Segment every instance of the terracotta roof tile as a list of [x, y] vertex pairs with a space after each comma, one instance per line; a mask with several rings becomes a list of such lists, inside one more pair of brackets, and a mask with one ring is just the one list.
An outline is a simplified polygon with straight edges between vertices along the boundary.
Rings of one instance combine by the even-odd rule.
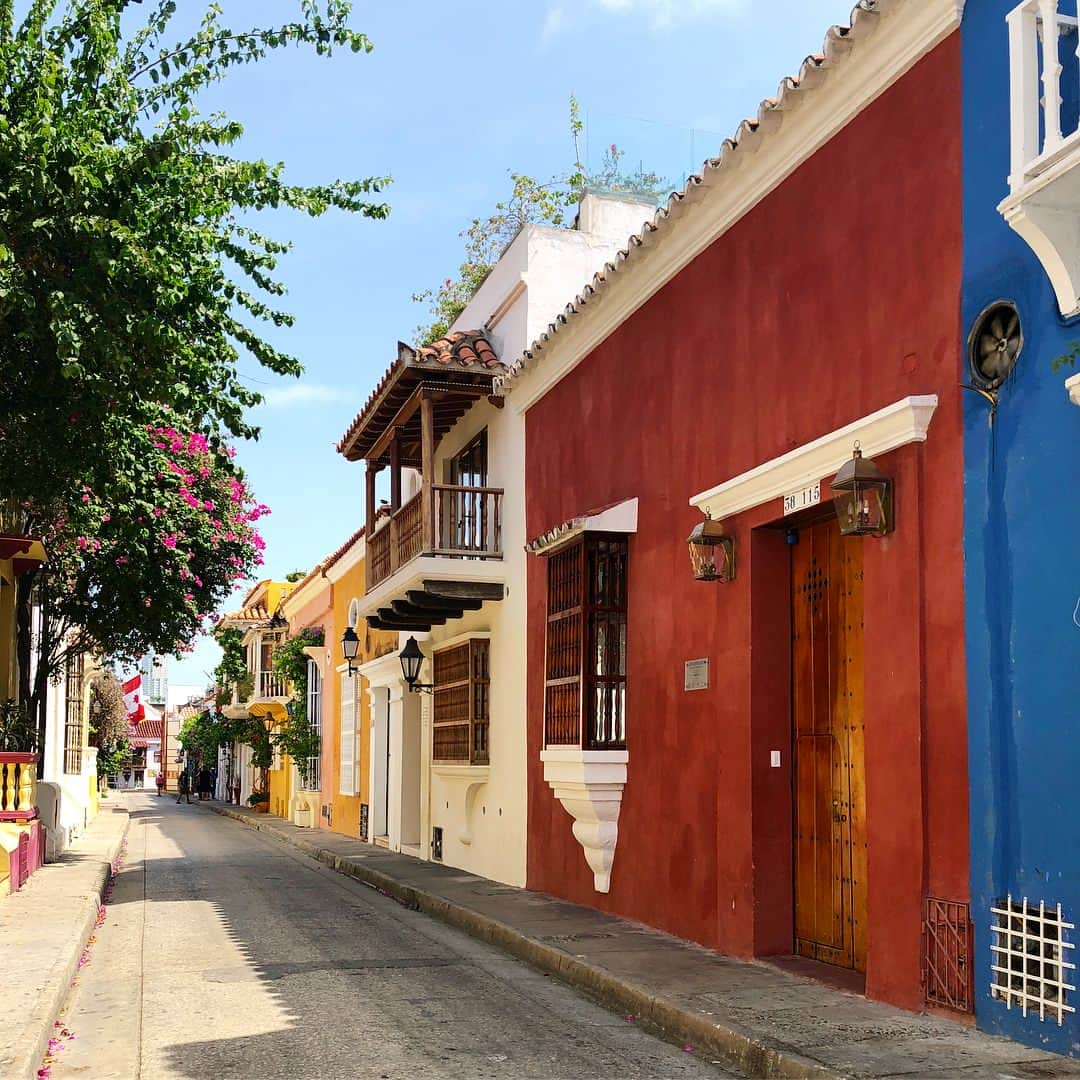
[[160, 739], [162, 734], [162, 722], [159, 718], [155, 720], [144, 720], [133, 726], [130, 732], [131, 736], [138, 739]]
[[566, 324], [586, 307], [590, 299], [611, 282], [628, 262], [636, 262], [635, 252], [647, 242], [655, 242], [651, 234], [670, 231], [674, 226], [672, 219], [681, 217], [681, 206], [688, 197], [701, 194], [702, 185], [714, 183], [721, 170], [730, 171], [744, 151], [753, 152], [764, 138], [779, 126], [782, 113], [803, 103], [807, 97], [850, 52], [857, 41], [873, 32], [883, 11], [893, 6], [916, 5], [919, 0], [859, 0], [851, 10], [850, 26], [833, 26], [827, 31], [822, 52], [807, 56], [797, 74], [782, 78], [776, 96], [761, 100], [756, 117], [743, 120], [732, 137], [724, 140], [719, 155], [704, 161], [701, 174], [689, 176], [684, 190], [671, 193], [666, 205], [658, 208], [652, 220], [645, 223], [640, 233], [630, 236], [625, 247], [593, 277], [537, 339], [510, 365], [507, 373], [496, 377], [493, 391], [499, 395], [508, 394], [515, 380], [528, 365], [540, 358], [543, 351]]
[[429, 345], [415, 349], [399, 343], [399, 355], [388, 368], [337, 445], [337, 452], [343, 453], [366, 419], [369, 411], [396, 375], [401, 367], [409, 363], [432, 364], [464, 370], [480, 370], [503, 374], [509, 369], [499, 358], [482, 330], [453, 331]]

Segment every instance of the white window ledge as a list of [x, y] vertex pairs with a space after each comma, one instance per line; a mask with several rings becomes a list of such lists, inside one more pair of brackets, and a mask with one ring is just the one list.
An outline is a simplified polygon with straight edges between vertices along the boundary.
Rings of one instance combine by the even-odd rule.
[[572, 828], [573, 835], [582, 847], [588, 864], [594, 875], [594, 888], [598, 893], [609, 892], [611, 873], [618, 836], [618, 820], [623, 791], [627, 777], [628, 752], [624, 750], [606, 751], [593, 751], [574, 748], [554, 748], [541, 751], [545, 780], [574, 821]]
[[1065, 380], [1065, 387], [1073, 404], [1080, 406], [1080, 372]]
[[929, 425], [938, 403], [937, 395], [922, 395], [905, 398], [739, 475], [691, 498], [690, 503], [717, 521], [752, 508], [830, 476], [850, 457], [856, 439], [864, 456], [873, 457], [914, 442], [925, 441]]

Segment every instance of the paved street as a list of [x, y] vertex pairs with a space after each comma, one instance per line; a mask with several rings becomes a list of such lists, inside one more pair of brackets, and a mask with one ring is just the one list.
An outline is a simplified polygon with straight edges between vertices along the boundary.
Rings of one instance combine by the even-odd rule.
[[611, 1077], [713, 1077], [733, 1074], [652, 1037], [559, 983], [276, 842], [195, 806], [177, 805], [172, 797], [128, 796], [133, 813], [124, 866], [61, 1025], [74, 1035], [52, 1065], [52, 1080], [74, 1076], [167, 1078], [190, 1077], [329, 1078]]

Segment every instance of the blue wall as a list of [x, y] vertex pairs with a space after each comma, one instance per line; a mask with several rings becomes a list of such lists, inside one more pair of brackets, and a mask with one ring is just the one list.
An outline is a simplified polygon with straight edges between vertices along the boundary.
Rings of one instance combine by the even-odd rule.
[[[1017, 0], [968, 0], [963, 26], [964, 104], [964, 273], [961, 330], [965, 338], [977, 314], [996, 298], [1012, 299], [1020, 309], [1025, 342], [1016, 373], [1003, 388], [995, 425], [989, 428], [987, 403], [972, 393], [965, 400], [965, 566], [971, 810], [972, 915], [976, 926], [974, 978], [978, 1026], [1062, 1053], [1080, 1055], [1080, 1024], [1074, 1014], [1059, 1028], [1055, 1019], [1042, 1022], [990, 998], [990, 905], [1009, 894], [1063, 905], [1068, 920], [1080, 924], [1080, 625], [1080, 481], [1080, 409], [1070, 403], [1062, 384], [1070, 370], [1052, 372], [1052, 361], [1080, 340], [1080, 324], [1064, 325], [1046, 274], [1026, 244], [1006, 224], [995, 208], [1006, 194], [1009, 165], [1008, 43], [1005, 16]], [[1071, 931], [1073, 962], [1080, 962], [1080, 931]], [[1064, 114], [1067, 122], [1077, 114], [1072, 100]], [[1079, 990], [1068, 997], [1080, 1009]]]

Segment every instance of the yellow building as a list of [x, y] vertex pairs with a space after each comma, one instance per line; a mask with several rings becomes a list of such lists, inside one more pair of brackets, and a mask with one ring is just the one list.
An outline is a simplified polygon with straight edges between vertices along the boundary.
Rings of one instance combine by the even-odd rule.
[[[36, 755], [30, 750], [24, 753], [8, 752], [0, 754], [0, 890], [15, 891], [43, 861], [45, 836], [38, 816]], [[19, 668], [17, 652], [17, 587], [20, 574], [35, 568], [47, 558], [41, 540], [27, 535], [25, 516], [16, 501], [0, 501], [0, 707], [13, 711], [19, 699]]]
[[[323, 733], [323, 805], [322, 826], [345, 835], [371, 840], [374, 815], [371, 807], [370, 788], [372, 744], [371, 733], [371, 707], [367, 683], [355, 670], [366, 661], [397, 651], [398, 637], [396, 633], [370, 630], [356, 611], [365, 587], [366, 530], [360, 529], [324, 563], [324, 572], [332, 587], [332, 626], [326, 637], [333, 658], [330, 666], [333, 676], [325, 682]], [[359, 647], [351, 675], [341, 649], [341, 637], [348, 626], [359, 636]]]
[[[285, 679], [273, 670], [273, 652], [287, 638], [288, 624], [280, 608], [294, 588], [293, 583], [264, 580], [256, 584], [246, 597], [240, 610], [225, 617], [221, 626], [243, 632], [242, 643], [246, 653], [247, 677], [227, 690], [233, 700], [224, 704], [225, 715], [249, 715], [262, 721], [271, 733], [285, 719], [292, 692]], [[293, 793], [292, 764], [286, 755], [275, 753], [270, 769], [265, 772], [251, 764], [251, 747], [237, 747], [236, 751], [243, 799], [252, 792], [269, 791], [269, 811], [287, 818]]]

